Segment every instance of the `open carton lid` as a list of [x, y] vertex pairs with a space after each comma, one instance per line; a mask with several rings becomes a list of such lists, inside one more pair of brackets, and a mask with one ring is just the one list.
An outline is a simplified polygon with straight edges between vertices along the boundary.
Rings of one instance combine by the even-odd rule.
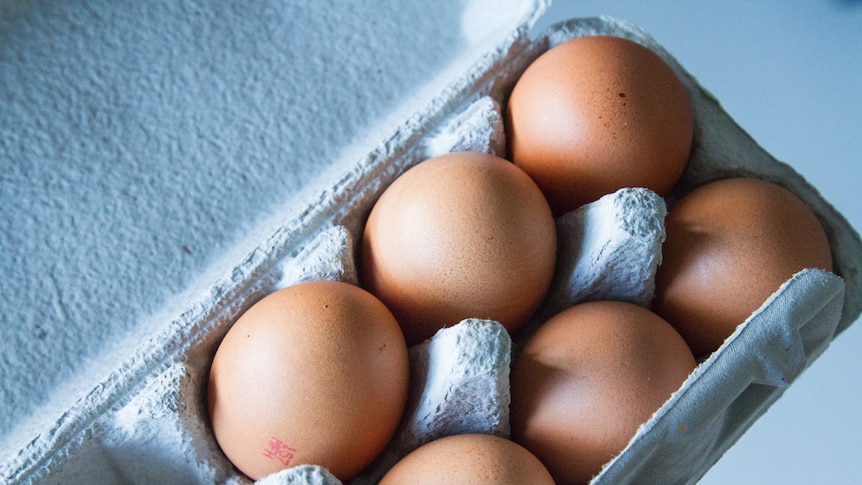
[[549, 1], [376, 2], [372, 8], [356, 2], [268, 2], [254, 5], [168, 2], [123, 4], [74, 2], [0, 3], [3, 141], [0, 152], [3, 174], [2, 327], [3, 397], [0, 415], [0, 456], [13, 455], [35, 437], [55, 444], [76, 427], [81, 413], [99, 413], [128, 382], [116, 374], [143, 364], [136, 353], [141, 343], [169, 332], [182, 332], [201, 305], [217, 304], [210, 288], [285, 223], [314, 207], [317, 198], [411, 117], [421, 116], [451, 81], [492, 48], [522, 41]]

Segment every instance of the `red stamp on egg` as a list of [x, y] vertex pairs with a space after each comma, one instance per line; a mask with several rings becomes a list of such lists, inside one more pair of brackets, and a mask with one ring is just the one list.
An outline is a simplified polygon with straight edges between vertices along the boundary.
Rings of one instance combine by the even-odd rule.
[[275, 437], [271, 437], [271, 439], [267, 442], [267, 446], [262, 455], [272, 460], [279, 460], [285, 467], [289, 466], [296, 453], [296, 449], [289, 446], [281, 440]]

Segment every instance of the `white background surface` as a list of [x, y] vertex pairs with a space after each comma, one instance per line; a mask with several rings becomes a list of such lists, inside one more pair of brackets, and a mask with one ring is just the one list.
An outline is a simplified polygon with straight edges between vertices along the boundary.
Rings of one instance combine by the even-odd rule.
[[[567, 18], [608, 14], [632, 21], [647, 30], [661, 44], [720, 101], [728, 113], [772, 155], [794, 167], [859, 230], [862, 226], [862, 202], [859, 186], [862, 181], [862, 2], [832, 0], [786, 1], [782, 0], [736, 1], [600, 1], [556, 0], [534, 29], [538, 31]], [[862, 325], [857, 321], [810, 367], [701, 480], [700, 484], [860, 484], [862, 467]]]

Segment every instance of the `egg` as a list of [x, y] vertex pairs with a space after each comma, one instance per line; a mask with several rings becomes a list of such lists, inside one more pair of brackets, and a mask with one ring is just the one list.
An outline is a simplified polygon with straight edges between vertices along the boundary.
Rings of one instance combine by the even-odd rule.
[[384, 302], [397, 318], [409, 346], [433, 336], [436, 331], [467, 318], [498, 320], [509, 332], [516, 332], [532, 315], [548, 290], [553, 274], [556, 255], [556, 231], [551, 211], [540, 190], [529, 176], [507, 160], [487, 153], [456, 152], [425, 160], [398, 177], [383, 193], [370, 212], [362, 238], [360, 270], [362, 285]]
[[486, 434], [460, 434], [440, 438], [417, 448], [393, 466], [380, 481], [380, 485], [406, 485], [437, 484], [444, 483], [454, 485], [493, 484], [506, 485], [513, 484], [554, 485], [553, 479], [543, 464], [532, 453], [508, 439]]
[[598, 301], [575, 305], [545, 321], [528, 340], [513, 362], [511, 373], [511, 438], [536, 455], [546, 466], [558, 484], [586, 484], [609, 461], [623, 450], [640, 426], [678, 390], [696, 365], [694, 357], [679, 334], [665, 321], [651, 311], [630, 303], [614, 301]]
[[254, 479], [297, 465], [310, 464], [323, 466], [342, 481], [350, 478], [369, 464], [382, 450], [394, 433], [404, 411], [408, 386], [408, 359], [405, 341], [391, 312], [374, 296], [355, 285], [332, 281], [311, 281], [284, 288], [265, 297], [240, 316], [218, 347], [210, 371], [208, 385], [208, 410], [213, 433], [224, 454], [241, 472]]
[[551, 48], [530, 64], [514, 86], [507, 104], [505, 123], [508, 145], [508, 158], [530, 175], [543, 190], [555, 214], [565, 213], [623, 187], [644, 187], [663, 195], [677, 182], [687, 165], [693, 139], [693, 115], [686, 89], [669, 65], [651, 50], [633, 41], [611, 36], [587, 36], [573, 39]]
[[671, 323], [682, 335], [698, 358], [706, 356], [717, 349], [766, 299], [794, 274], [805, 268], [832, 269], [832, 258], [828, 239], [817, 217], [805, 203], [788, 190], [770, 182], [749, 178], [732, 178], [709, 183], [691, 192], [670, 207], [666, 219], [666, 239], [662, 249], [662, 263], [656, 274], [656, 293], [652, 308]]

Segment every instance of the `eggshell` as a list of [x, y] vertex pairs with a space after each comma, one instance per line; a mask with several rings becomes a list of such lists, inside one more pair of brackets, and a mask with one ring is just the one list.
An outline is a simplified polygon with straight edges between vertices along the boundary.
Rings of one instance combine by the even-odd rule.
[[366, 222], [361, 251], [361, 281], [364, 286], [384, 302], [397, 318], [409, 345], [424, 341], [440, 329], [468, 318], [497, 320], [512, 333], [518, 330], [536, 310], [550, 285], [556, 258], [556, 234], [552, 213], [539, 188], [522, 170], [500, 157], [479, 152], [457, 152], [428, 159], [407, 171], [389, 186], [374, 206]]
[[808, 267], [832, 271], [832, 256], [828, 240], [820, 222], [808, 206], [791, 192], [773, 183], [751, 178], [734, 178], [709, 183], [691, 192], [669, 208], [666, 223], [667, 238], [662, 249], [663, 262], [657, 271], [654, 310], [665, 318], [681, 333], [697, 357], [703, 357], [716, 350], [735, 329], [763, 304], [766, 299], [794, 274]]
[[346, 480], [368, 465], [381, 451], [395, 432], [405, 406], [408, 387], [408, 356], [404, 339], [394, 318], [381, 302], [359, 287], [346, 283], [331, 281], [312, 281], [291, 286], [271, 294], [254, 305], [237, 320], [218, 348], [210, 371], [208, 392], [209, 414], [215, 438], [231, 462], [245, 474], [255, 479], [290, 466], [313, 464], [325, 467], [339, 479]]
[[558, 484], [586, 483], [626, 446], [637, 430], [682, 384], [695, 367], [695, 360], [682, 338], [669, 324], [650, 311], [631, 303], [612, 301], [597, 301], [574, 306], [549, 319], [531, 337], [513, 363], [511, 374], [511, 418], [512, 438], [532, 452], [546, 465]]
[[555, 214], [561, 214], [624, 187], [644, 187], [664, 195], [682, 175], [690, 154], [693, 134], [693, 115], [686, 90], [671, 68], [656, 54], [639, 43], [613, 36], [586, 36], [567, 41], [546, 51], [528, 67], [513, 88], [505, 114], [509, 158], [535, 180], [546, 196]]
[[517, 484], [553, 485], [554, 481], [548, 471], [540, 461], [526, 449], [507, 439], [488, 434], [459, 434], [438, 439], [416, 449], [396, 464], [381, 480], [380, 485], [423, 484], [498, 484], [502, 485]]

